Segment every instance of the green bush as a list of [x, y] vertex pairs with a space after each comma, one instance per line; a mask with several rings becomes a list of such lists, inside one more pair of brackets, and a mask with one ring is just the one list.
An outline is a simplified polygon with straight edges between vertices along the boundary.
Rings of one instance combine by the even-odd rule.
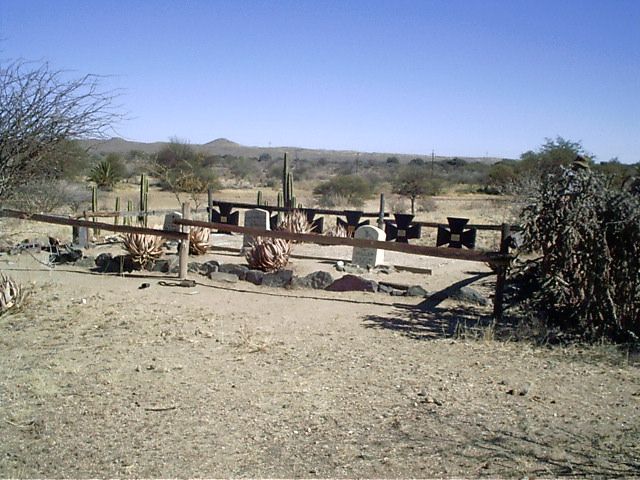
[[417, 198], [424, 196], [431, 196], [439, 194], [443, 187], [443, 181], [438, 178], [432, 177], [430, 172], [422, 167], [414, 165], [408, 165], [400, 170], [393, 182], [393, 193], [406, 197], [411, 200], [411, 213], [415, 215], [415, 203]]
[[373, 193], [372, 185], [360, 176], [352, 175], [345, 175], [331, 178], [331, 179], [316, 186], [313, 192], [319, 199], [319, 204], [327, 205], [331, 202], [335, 203], [334, 199], [340, 199], [341, 202], [354, 207], [361, 207], [367, 199], [371, 197]]
[[92, 181], [100, 188], [110, 189], [114, 187], [122, 178], [118, 170], [117, 165], [112, 164], [107, 158], [99, 162], [91, 171], [89, 178]]
[[522, 292], [528, 306], [533, 308], [549, 326], [559, 327], [590, 340], [606, 338], [618, 341], [638, 340], [640, 333], [640, 201], [630, 193], [608, 187], [604, 176], [590, 170], [575, 170], [562, 167], [559, 171], [544, 178], [532, 203], [523, 210], [523, 247], [525, 251], [535, 252], [540, 256], [516, 271], [516, 278], [523, 279], [528, 287]]

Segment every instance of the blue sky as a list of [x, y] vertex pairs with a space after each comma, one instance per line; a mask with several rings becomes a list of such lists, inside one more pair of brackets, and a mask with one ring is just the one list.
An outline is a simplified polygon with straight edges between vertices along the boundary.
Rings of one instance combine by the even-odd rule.
[[174, 136], [200, 144], [222, 136], [245, 145], [307, 147], [424, 154], [433, 150], [440, 155], [517, 157], [524, 151], [538, 148], [546, 138], [559, 135], [581, 144], [601, 162], [617, 156], [624, 163], [640, 162], [640, 0], [579, 1], [545, 0], [355, 1], [306, 0], [294, 1], [130, 1], [0, 0], [0, 59], [48, 60], [54, 68], [106, 75], [105, 88], [122, 88], [120, 102], [130, 118], [117, 127], [119, 136], [137, 141], [162, 141]]

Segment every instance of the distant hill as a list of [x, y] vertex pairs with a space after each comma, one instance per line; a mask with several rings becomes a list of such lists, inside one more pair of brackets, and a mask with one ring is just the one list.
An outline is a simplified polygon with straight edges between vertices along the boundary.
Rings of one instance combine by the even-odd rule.
[[[361, 152], [350, 150], [336, 150], [312, 149], [297, 147], [267, 147], [245, 146], [224, 138], [220, 138], [204, 144], [191, 144], [195, 150], [210, 155], [229, 155], [239, 157], [256, 158], [263, 154], [269, 154], [273, 158], [281, 158], [286, 151], [291, 158], [302, 158], [314, 161], [324, 159], [335, 162], [346, 162], [353, 161], [357, 158], [363, 161], [370, 160], [383, 163], [388, 157], [397, 157], [401, 163], [406, 163], [415, 158], [421, 158], [427, 161], [431, 158], [431, 154], [402, 154], [386, 152]], [[106, 140], [81, 140], [82, 145], [98, 153], [127, 153], [132, 150], [137, 150], [149, 154], [157, 152], [169, 142], [162, 142], [145, 143], [125, 140], [120, 138], [113, 138]], [[479, 162], [493, 164], [503, 159], [499, 158], [488, 157], [435, 156], [435, 161], [443, 161], [455, 158], [459, 158], [469, 162]]]

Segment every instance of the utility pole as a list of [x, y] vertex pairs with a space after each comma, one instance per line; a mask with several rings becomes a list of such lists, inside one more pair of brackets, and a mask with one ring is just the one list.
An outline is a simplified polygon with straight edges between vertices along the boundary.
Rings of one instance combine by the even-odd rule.
[[434, 153], [434, 149], [432, 147], [431, 160], [431, 176], [433, 180], [434, 174], [434, 161], [435, 157]]

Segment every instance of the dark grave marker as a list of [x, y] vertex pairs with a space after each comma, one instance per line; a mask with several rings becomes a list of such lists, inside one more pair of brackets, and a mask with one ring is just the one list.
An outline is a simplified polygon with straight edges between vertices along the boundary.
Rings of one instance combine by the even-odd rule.
[[476, 234], [476, 228], [465, 229], [465, 225], [469, 222], [469, 219], [451, 217], [447, 217], [449, 227], [448, 228], [441, 226], [438, 227], [436, 246], [448, 245], [449, 248], [459, 248], [466, 247], [472, 250], [475, 246]]
[[359, 227], [370, 224], [369, 219], [360, 223], [360, 219], [364, 212], [360, 211], [345, 211], [344, 213], [347, 220], [345, 221], [338, 217], [337, 220], [337, 225], [345, 228], [348, 237], [353, 237], [355, 232]]
[[316, 211], [312, 209], [304, 209], [305, 214], [308, 222], [312, 225], [311, 233], [321, 234], [323, 233], [324, 221], [324, 217], [315, 218]]
[[[218, 206], [219, 211], [214, 209], [211, 212], [211, 222], [215, 223], [219, 223], [231, 225], [239, 225], [239, 211], [233, 212], [233, 205], [229, 203], [224, 203], [220, 202]], [[230, 234], [230, 232], [220, 228], [217, 232]]]
[[415, 215], [405, 214], [394, 214], [395, 222], [389, 220], [385, 221], [385, 232], [387, 236], [387, 240], [394, 240], [401, 243], [408, 243], [408, 239], [420, 238], [421, 234], [421, 226], [418, 224], [412, 224], [412, 221]]

